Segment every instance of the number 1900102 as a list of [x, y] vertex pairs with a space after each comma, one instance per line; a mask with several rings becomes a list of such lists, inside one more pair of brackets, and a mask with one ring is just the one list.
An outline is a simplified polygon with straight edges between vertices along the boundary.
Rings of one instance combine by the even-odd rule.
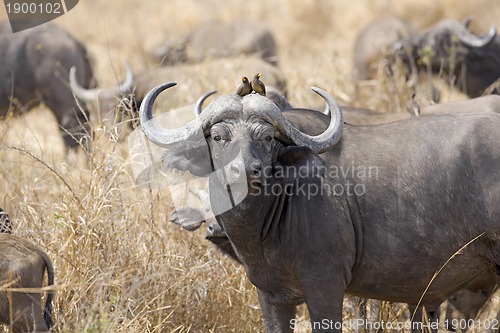
[[5, 6], [8, 14], [64, 14], [64, 10], [62, 6], [61, 2], [52, 2], [54, 3], [48, 2], [43, 3], [29, 2], [14, 2], [12, 3], [6, 3]]
[[500, 327], [498, 319], [484, 320], [484, 321], [472, 319], [467, 320], [465, 319], [451, 319], [453, 320], [445, 319], [445, 327], [459, 328], [463, 331], [470, 329], [478, 329], [479, 331], [488, 330], [496, 330]]

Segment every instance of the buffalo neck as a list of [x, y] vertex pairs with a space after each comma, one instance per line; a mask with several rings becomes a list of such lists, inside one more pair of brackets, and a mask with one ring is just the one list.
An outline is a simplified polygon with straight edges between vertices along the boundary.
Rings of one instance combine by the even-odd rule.
[[[325, 235], [317, 235], [318, 225], [322, 223], [329, 223], [328, 231], [336, 229], [336, 218], [339, 211], [343, 211], [347, 202], [344, 196], [340, 196], [331, 201], [331, 193], [306, 193], [312, 188], [311, 183], [317, 188], [322, 185], [322, 178], [299, 178], [282, 184], [276, 180], [268, 186], [249, 194], [245, 199], [233, 208], [218, 215], [217, 219], [224, 229], [242, 261], [248, 265], [260, 265], [264, 262], [271, 262], [277, 253], [281, 252], [282, 257], [284, 250], [297, 251], [297, 237], [325, 237]], [[214, 201], [214, 185], [211, 181], [210, 188], [211, 200]]]
[[[217, 215], [217, 219], [226, 232], [229, 238], [236, 248], [237, 253], [241, 256], [244, 262], [257, 260], [263, 256], [264, 249], [263, 244], [272, 231], [271, 228], [276, 226], [280, 223], [280, 219], [286, 198], [286, 195], [282, 193], [277, 195], [266, 195], [263, 190], [261, 193], [248, 193], [244, 200], [238, 203], [232, 208]], [[222, 197], [216, 193], [225, 189], [213, 184], [218, 181], [211, 179], [210, 190], [212, 204], [213, 208], [218, 206], [217, 198]]]

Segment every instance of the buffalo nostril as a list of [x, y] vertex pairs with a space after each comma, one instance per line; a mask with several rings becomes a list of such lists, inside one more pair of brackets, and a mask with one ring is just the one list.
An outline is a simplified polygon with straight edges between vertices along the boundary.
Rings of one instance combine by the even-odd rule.
[[262, 166], [261, 163], [254, 163], [252, 166], [253, 174], [255, 175], [259, 175], [262, 170]]

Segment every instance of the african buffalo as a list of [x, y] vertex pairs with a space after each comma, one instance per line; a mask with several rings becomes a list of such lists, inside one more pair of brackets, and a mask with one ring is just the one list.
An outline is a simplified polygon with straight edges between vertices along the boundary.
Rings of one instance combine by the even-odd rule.
[[[451, 20], [443, 20], [421, 33], [416, 33], [409, 23], [399, 18], [388, 18], [375, 21], [368, 25], [358, 36], [355, 45], [354, 59], [356, 72], [359, 79], [369, 79], [374, 77], [373, 67], [383, 59], [389, 64], [393, 64], [396, 57], [400, 59], [407, 65], [409, 74], [428, 69], [434, 73], [447, 72], [456, 86], [471, 97], [479, 96], [496, 80], [500, 77], [500, 61], [498, 55], [500, 51], [500, 37], [496, 36], [496, 31], [493, 26], [486, 36], [478, 36], [468, 29], [472, 18], [468, 18], [462, 22]], [[432, 92], [434, 101], [436, 99], [437, 90]]]
[[[169, 150], [167, 154], [186, 159], [185, 168], [197, 176], [209, 176], [210, 200], [218, 222], [224, 229], [251, 282], [257, 287], [267, 332], [291, 332], [295, 319], [295, 306], [303, 301], [307, 304], [314, 332], [340, 332], [342, 328], [342, 303], [345, 292], [361, 297], [416, 304], [436, 305], [480, 276], [489, 275], [499, 281], [500, 263], [500, 175], [497, 171], [500, 158], [500, 113], [487, 112], [420, 117], [377, 126], [344, 126], [342, 112], [333, 98], [320, 89], [312, 88], [326, 100], [332, 113], [330, 118], [316, 111], [294, 110], [282, 113], [275, 104], [259, 94], [241, 96], [230, 94], [221, 96], [208, 105], [200, 116], [182, 128], [165, 130], [151, 117], [155, 97], [175, 83], [167, 83], [150, 90], [141, 106], [140, 117], [143, 131], [150, 141]], [[301, 128], [326, 128], [319, 135], [306, 135]]]
[[390, 18], [378, 19], [368, 24], [360, 33], [355, 41], [354, 52], [354, 64], [358, 80], [366, 80], [375, 77], [376, 69], [374, 66], [390, 52], [391, 52], [394, 44], [404, 39], [413, 38], [416, 34], [415, 29], [406, 21], [397, 17], [388, 17]]
[[463, 22], [451, 20], [442, 20], [415, 37], [402, 40], [399, 44], [395, 46], [399, 54], [406, 63], [422, 69], [429, 65], [433, 73], [440, 73], [444, 71], [449, 74], [457, 87], [471, 97], [479, 96], [494, 82], [500, 77], [500, 38], [496, 34], [496, 30], [493, 26], [485, 36], [478, 36], [468, 29], [472, 18], [468, 18]]
[[203, 23], [197, 26], [182, 40], [154, 50], [154, 57], [160, 61], [164, 65], [171, 65], [186, 62], [193, 63], [200, 62], [206, 59], [215, 59], [231, 57], [242, 55], [256, 56], [274, 65], [277, 65], [277, 47], [273, 36], [269, 29], [261, 22], [241, 21], [227, 23], [221, 22], [213, 22]]
[[[54, 284], [54, 272], [52, 264], [46, 253], [26, 240], [13, 235], [1, 233], [0, 238], [0, 322], [11, 326], [14, 333], [35, 332], [48, 332], [52, 324], [51, 314], [53, 293], [47, 293], [44, 309], [42, 317], [41, 295], [38, 289], [42, 288], [45, 271], [47, 271], [49, 286]], [[17, 290], [15, 289], [36, 289], [32, 291]]]
[[76, 147], [79, 140], [89, 131], [84, 124], [87, 120], [87, 108], [78, 105], [68, 85], [68, 74], [72, 66], [77, 68], [78, 81], [85, 87], [89, 87], [93, 76], [91, 65], [85, 47], [67, 32], [53, 24], [47, 24], [20, 32], [11, 33], [8, 21], [0, 22], [0, 116], [4, 116], [9, 112], [19, 112], [26, 111], [43, 102], [54, 114], [61, 128], [66, 147]]
[[[458, 323], [457, 319], [474, 319], [479, 310], [486, 302], [495, 284], [494, 278], [486, 277], [451, 295], [448, 299], [449, 304], [446, 316], [448, 327], [451, 328]], [[238, 258], [225, 232], [212, 217], [205, 220], [205, 216], [210, 209], [209, 201], [204, 206], [204, 212], [192, 207], [179, 208], [172, 214], [171, 221], [189, 231], [197, 230], [203, 222], [207, 222], [206, 239], [212, 243], [224, 254], [241, 263]], [[422, 116], [456, 113], [478, 112], [487, 111], [500, 113], [500, 96], [489, 95], [469, 100], [450, 102], [423, 107], [420, 112]], [[372, 125], [393, 122], [412, 117], [409, 113], [381, 113], [367, 109], [345, 106], [342, 107], [345, 123], [352, 125]], [[275, 103], [283, 112], [293, 108], [290, 103], [278, 92], [266, 96]], [[427, 311], [428, 318], [437, 319], [436, 306]], [[417, 310], [417, 316], [422, 313]], [[411, 307], [412, 314], [415, 307]]]
[[[133, 91], [134, 83], [134, 76], [130, 65], [126, 62], [126, 75], [124, 80], [115, 87], [104, 89], [95, 88], [91, 89], [87, 89], [83, 87], [78, 83], [77, 74], [77, 69], [75, 66], [71, 67], [69, 74], [69, 83], [71, 91], [81, 100], [92, 105], [94, 110], [97, 110], [97, 114], [91, 115], [91, 120], [93, 120], [97, 123], [104, 122], [110, 122], [122, 120], [121, 114], [117, 113], [122, 105], [123, 98], [127, 99]], [[92, 119], [94, 115], [96, 119]]]

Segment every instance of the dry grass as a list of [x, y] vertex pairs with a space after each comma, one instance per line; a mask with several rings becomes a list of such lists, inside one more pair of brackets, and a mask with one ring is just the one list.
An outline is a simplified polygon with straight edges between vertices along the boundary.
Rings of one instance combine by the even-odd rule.
[[[55, 332], [262, 332], [262, 320], [255, 291], [246, 278], [242, 268], [220, 254], [203, 239], [203, 231], [188, 234], [167, 221], [172, 209], [167, 192], [152, 193], [136, 187], [131, 173], [126, 142], [117, 142], [109, 132], [96, 127], [92, 153], [73, 152], [66, 156], [55, 121], [50, 112], [41, 107], [26, 115], [0, 123], [0, 205], [10, 214], [15, 226], [15, 233], [26, 237], [47, 250], [56, 268], [57, 287]], [[353, 79], [351, 54], [356, 34], [374, 17], [392, 14], [402, 15], [420, 28], [444, 17], [461, 19], [471, 13], [478, 18], [476, 28], [485, 31], [493, 22], [500, 26], [500, 7], [497, 0], [461, 1], [459, 5], [453, 0], [416, 2], [412, 0], [396, 1], [383, 0], [354, 2], [301, 0], [283, 1], [274, 0], [249, 2], [213, 0], [200, 2], [195, 0], [148, 1], [116, 0], [83, 1], [71, 12], [55, 21], [86, 43], [94, 59], [97, 78], [102, 85], [112, 85], [123, 76], [123, 61], [128, 60], [137, 72], [157, 66], [148, 60], [148, 51], [157, 44], [180, 37], [199, 21], [215, 19], [250, 19], [263, 21], [275, 32], [279, 46], [280, 66], [287, 78], [290, 100], [297, 105], [314, 105], [319, 101], [309, 90], [310, 85], [317, 85], [331, 92], [343, 102], [384, 111], [397, 111], [408, 96], [408, 90], [400, 81], [389, 82], [382, 76], [360, 93]], [[408, 317], [408, 312], [385, 304], [379, 316], [390, 320]], [[195, 93], [207, 79], [201, 75], [190, 82]], [[444, 100], [464, 97], [451, 90], [443, 94]], [[239, 84], [228, 80], [223, 85], [227, 92], [233, 91]], [[346, 312], [346, 318], [357, 316], [357, 309], [351, 305]], [[193, 103], [197, 95], [185, 95], [185, 103]], [[298, 317], [306, 319], [306, 310], [301, 307]], [[0, 17], [6, 16], [2, 5]]]

